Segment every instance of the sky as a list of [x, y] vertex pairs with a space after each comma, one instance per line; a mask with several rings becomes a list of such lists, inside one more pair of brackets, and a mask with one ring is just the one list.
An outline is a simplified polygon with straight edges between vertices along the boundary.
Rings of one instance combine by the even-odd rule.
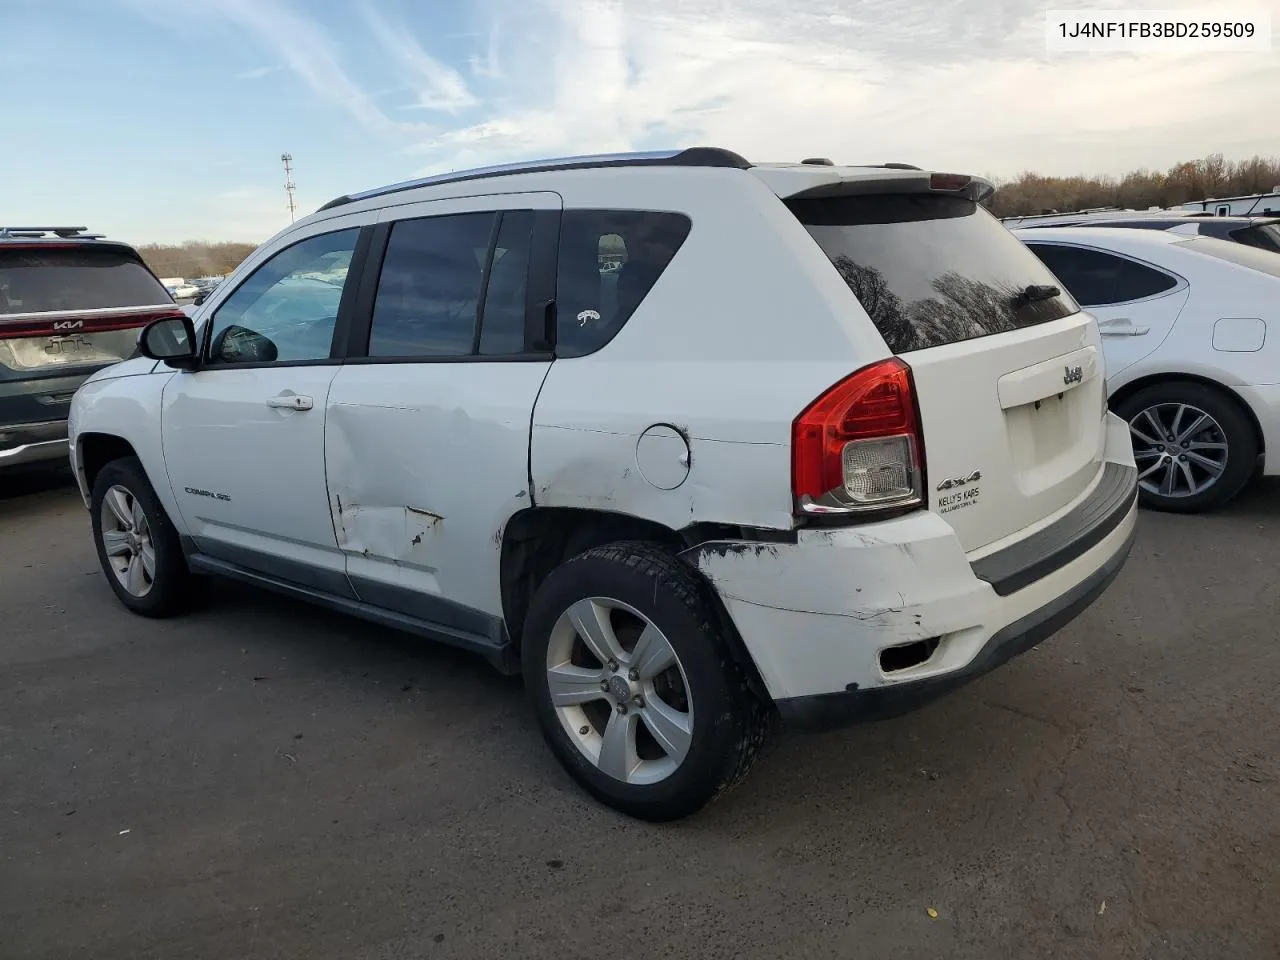
[[[1122, 54], [1046, 53], [1045, 8], [1125, 9], [1139, 4], [1052, 0], [468, 0], [0, 0], [0, 223], [75, 223], [135, 243], [266, 239], [289, 223], [280, 153], [292, 153], [299, 217], [341, 194], [421, 175], [495, 162], [600, 152], [722, 145], [760, 162], [823, 156], [842, 162], [908, 162], [926, 167], [1008, 178], [1028, 169], [1047, 174], [1116, 174], [1221, 152], [1232, 158], [1280, 154], [1275, 125], [1280, 53]], [[1280, 31], [1280, 0], [1252, 0], [1243, 9], [1268, 10]], [[1224, 8], [1223, 3], [1161, 0], [1160, 8]]]

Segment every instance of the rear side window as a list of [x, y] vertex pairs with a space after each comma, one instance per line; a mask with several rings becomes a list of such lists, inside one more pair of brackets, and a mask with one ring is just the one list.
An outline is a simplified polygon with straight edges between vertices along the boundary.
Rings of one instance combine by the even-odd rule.
[[825, 253], [895, 354], [997, 334], [1058, 319], [1078, 311], [1069, 295], [1027, 301], [1027, 287], [1056, 285], [1051, 274], [1002, 224], [976, 203], [962, 198], [932, 194], [894, 194], [791, 200], [787, 204]]
[[692, 222], [682, 214], [661, 212], [602, 210], [566, 210], [562, 216], [557, 279], [557, 357], [578, 357], [597, 351], [617, 334], [655, 284], [689, 234]]
[[154, 276], [129, 252], [108, 248], [35, 248], [5, 249], [0, 246], [0, 315], [7, 314], [146, 306], [172, 303], [172, 298]]
[[368, 353], [369, 357], [465, 356], [473, 352], [485, 265], [499, 214], [485, 212], [400, 221], [393, 226], [383, 262], [373, 313]]
[[1029, 243], [1032, 250], [1061, 281], [1076, 300], [1085, 307], [1102, 306], [1133, 301], [1157, 295], [1177, 287], [1178, 282], [1175, 277], [1133, 261], [1101, 251], [1070, 246]]
[[461, 357], [479, 354], [493, 356], [521, 354], [525, 348], [528, 278], [534, 215], [531, 210], [458, 214], [399, 221], [392, 228], [383, 262], [372, 316], [368, 356], [411, 359]]

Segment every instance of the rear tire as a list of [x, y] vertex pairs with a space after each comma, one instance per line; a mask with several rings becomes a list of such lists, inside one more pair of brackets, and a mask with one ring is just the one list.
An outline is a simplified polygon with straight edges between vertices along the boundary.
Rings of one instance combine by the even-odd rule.
[[596, 547], [570, 560], [549, 575], [533, 598], [523, 634], [522, 655], [526, 686], [546, 741], [567, 772], [596, 799], [630, 816], [649, 821], [671, 821], [692, 814], [744, 779], [767, 733], [769, 710], [750, 692], [718, 618], [708, 584], [676, 557], [655, 544], [628, 542]]
[[91, 512], [94, 540], [101, 566], [108, 582], [122, 603], [133, 612], [150, 617], [166, 617], [187, 611], [203, 603], [207, 596], [208, 580], [191, 574], [186, 564], [177, 532], [156, 495], [139, 460], [130, 456], [110, 462], [100, 470], [94, 482], [91, 498]]
[[1238, 494], [1254, 473], [1259, 452], [1256, 434], [1246, 414], [1231, 396], [1217, 388], [1191, 381], [1166, 381], [1143, 388], [1116, 405], [1115, 412], [1129, 424], [1139, 476], [1139, 501], [1145, 507], [1168, 512], [1193, 513], [1217, 509]]

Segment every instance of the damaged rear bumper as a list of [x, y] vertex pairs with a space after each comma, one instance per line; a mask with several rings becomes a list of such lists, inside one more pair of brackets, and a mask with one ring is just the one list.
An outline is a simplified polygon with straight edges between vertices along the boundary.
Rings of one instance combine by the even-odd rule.
[[1136, 474], [1126, 436], [1091, 488], [1055, 520], [1029, 536], [976, 559], [966, 555], [950, 526], [939, 515], [923, 510], [894, 520], [840, 529], [801, 529], [792, 543], [723, 542], [704, 544], [685, 553], [717, 590], [770, 697], [785, 717], [811, 726], [890, 716], [916, 707], [988, 671], [1050, 636], [1091, 604], [1117, 575], [1131, 550], [1136, 524]]
[[912, 711], [992, 670], [1051, 636], [1091, 605], [1107, 588], [1120, 572], [1130, 552], [1137, 531], [1131, 529], [1121, 549], [1091, 576], [1052, 602], [997, 631], [966, 666], [949, 673], [921, 679], [863, 689], [853, 682], [843, 691], [775, 700], [775, 704], [784, 720], [794, 725], [809, 728], [824, 728], [862, 721], [884, 719]]

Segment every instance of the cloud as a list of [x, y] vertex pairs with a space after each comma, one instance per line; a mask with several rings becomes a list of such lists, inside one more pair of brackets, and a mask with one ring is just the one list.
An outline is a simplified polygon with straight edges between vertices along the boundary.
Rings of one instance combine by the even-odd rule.
[[381, 46], [413, 84], [417, 92], [416, 108], [454, 113], [476, 106], [478, 102], [468, 89], [465, 79], [455, 70], [425, 52], [409, 32], [401, 26], [392, 26], [371, 7], [365, 7], [364, 14], [370, 29]]
[[278, 72], [283, 68], [277, 65], [273, 66], [264, 66], [251, 69], [234, 74], [233, 78], [239, 80], [251, 80], [260, 79], [271, 74]]
[[[422, 173], [519, 158], [697, 144], [724, 145], [760, 161], [827, 155], [844, 162], [905, 161], [1005, 176], [1031, 167], [1046, 172], [1119, 172], [1138, 165], [1161, 166], [1235, 142], [1243, 152], [1275, 150], [1260, 122], [1280, 81], [1280, 65], [1267, 54], [1165, 56], [1048, 54], [1044, 42], [1044, 5], [1037, 0], [990, 0], [980, 18], [962, 0], [863, 0], [858, 4], [791, 0], [492, 0], [491, 22], [505, 24], [501, 36], [490, 32], [486, 60], [503, 63], [502, 77], [473, 72], [487, 108], [475, 122], [446, 125], [407, 148], [423, 158]], [[1196, 7], [1194, 0], [1169, 0], [1168, 7]]]
[[167, 26], [186, 29], [184, 21], [207, 17], [227, 22], [244, 32], [270, 51], [316, 95], [329, 104], [344, 111], [367, 129], [386, 136], [424, 135], [432, 129], [425, 124], [396, 121], [387, 116], [344, 67], [336, 46], [320, 23], [299, 12], [282, 0], [125, 0], [138, 11]]

